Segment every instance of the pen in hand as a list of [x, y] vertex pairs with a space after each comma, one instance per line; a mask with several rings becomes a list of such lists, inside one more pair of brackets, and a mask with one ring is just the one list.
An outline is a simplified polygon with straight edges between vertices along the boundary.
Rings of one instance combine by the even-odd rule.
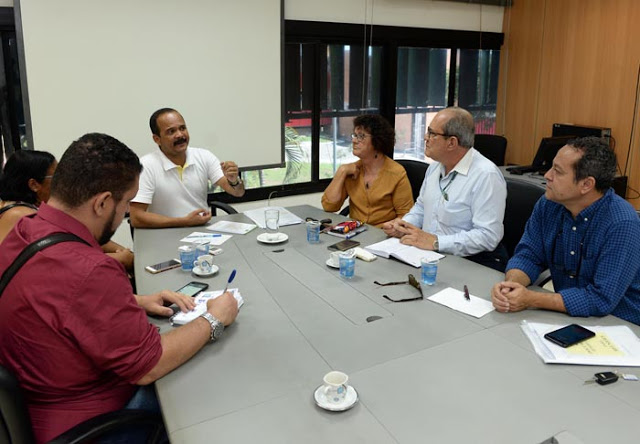
[[470, 301], [470, 297], [467, 285], [465, 283], [464, 288], [464, 296], [467, 301]]
[[229, 285], [234, 279], [236, 274], [236, 270], [234, 268], [228, 279], [227, 285], [225, 287], [222, 293], [223, 294], [227, 292]]

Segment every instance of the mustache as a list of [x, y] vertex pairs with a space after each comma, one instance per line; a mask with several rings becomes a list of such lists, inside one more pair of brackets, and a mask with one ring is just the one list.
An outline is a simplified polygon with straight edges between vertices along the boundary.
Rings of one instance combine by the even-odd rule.
[[178, 139], [172, 144], [175, 146], [180, 144], [188, 142], [187, 141], [187, 139], [183, 137], [183, 138]]

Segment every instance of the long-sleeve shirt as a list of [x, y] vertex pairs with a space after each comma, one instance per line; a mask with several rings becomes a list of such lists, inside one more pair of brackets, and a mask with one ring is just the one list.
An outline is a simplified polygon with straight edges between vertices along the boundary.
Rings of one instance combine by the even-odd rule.
[[508, 262], [507, 269], [518, 269], [526, 273], [533, 283], [543, 269], [550, 268], [555, 290], [561, 294], [567, 312], [573, 316], [602, 316], [610, 314], [640, 325], [640, 219], [630, 204], [616, 194], [610, 189], [598, 200], [582, 211], [574, 218], [565, 207], [542, 197], [534, 209], [512, 259]]
[[324, 211], [334, 212], [339, 210], [347, 197], [349, 197], [350, 218], [373, 225], [379, 226], [386, 222], [405, 215], [413, 205], [413, 197], [410, 183], [404, 167], [386, 156], [385, 162], [377, 177], [367, 188], [364, 181], [364, 174], [362, 170], [356, 178], [346, 177], [340, 199], [334, 203], [330, 201], [323, 194], [322, 203]]
[[425, 231], [438, 236], [439, 251], [460, 256], [469, 256], [485, 251], [494, 251], [504, 235], [503, 221], [506, 202], [506, 183], [502, 174], [496, 166], [472, 147], [447, 175], [442, 163], [434, 162], [429, 166], [418, 199], [410, 212], [402, 218], [406, 221], [421, 228]]

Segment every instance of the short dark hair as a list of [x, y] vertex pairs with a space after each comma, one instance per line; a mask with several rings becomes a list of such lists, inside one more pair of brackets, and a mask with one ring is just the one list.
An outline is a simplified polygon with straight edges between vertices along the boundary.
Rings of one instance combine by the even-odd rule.
[[161, 108], [154, 112], [150, 117], [149, 124], [152, 134], [159, 136], [159, 129], [157, 123], [158, 118], [164, 114], [174, 112], [180, 114], [175, 109], [171, 108]]
[[125, 193], [137, 179], [142, 170], [142, 166], [137, 155], [123, 143], [108, 135], [97, 133], [89, 133], [74, 141], [65, 152], [60, 160], [51, 185], [51, 196], [59, 200], [71, 208], [76, 208], [86, 202], [95, 195], [107, 191], [111, 192], [115, 201], [119, 202]]
[[0, 176], [0, 199], [7, 201], [19, 201], [34, 204], [38, 203], [37, 194], [29, 188], [28, 182], [32, 178], [41, 184], [44, 180], [48, 170], [55, 161], [55, 157], [50, 153], [42, 151], [24, 150], [20, 150], [13, 153], [8, 159]]
[[603, 192], [607, 191], [611, 186], [617, 170], [617, 163], [615, 154], [604, 139], [591, 136], [573, 139], [567, 142], [567, 145], [582, 152], [582, 157], [575, 162], [573, 166], [576, 182], [591, 176], [595, 178], [595, 186], [596, 190]]
[[395, 140], [395, 133], [394, 129], [388, 121], [382, 116], [375, 114], [368, 114], [355, 117], [353, 123], [354, 128], [361, 127], [371, 135], [372, 139], [372, 145], [376, 151], [380, 152], [393, 159]]
[[459, 145], [465, 148], [470, 148], [474, 145], [475, 127], [473, 116], [465, 109], [458, 107], [449, 107], [444, 109], [451, 113], [451, 116], [444, 125], [443, 128], [444, 133], [448, 136], [455, 136], [458, 140]]

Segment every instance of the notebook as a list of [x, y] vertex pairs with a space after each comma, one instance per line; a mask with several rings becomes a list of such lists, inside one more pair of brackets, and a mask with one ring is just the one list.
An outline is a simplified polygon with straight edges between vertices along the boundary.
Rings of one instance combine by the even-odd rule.
[[434, 251], [418, 249], [417, 247], [401, 244], [399, 238], [388, 238], [388, 239], [365, 247], [365, 249], [379, 256], [386, 258], [393, 257], [417, 268], [421, 267], [421, 260], [423, 257], [427, 257], [433, 260], [444, 258], [444, 255], [441, 254]]

